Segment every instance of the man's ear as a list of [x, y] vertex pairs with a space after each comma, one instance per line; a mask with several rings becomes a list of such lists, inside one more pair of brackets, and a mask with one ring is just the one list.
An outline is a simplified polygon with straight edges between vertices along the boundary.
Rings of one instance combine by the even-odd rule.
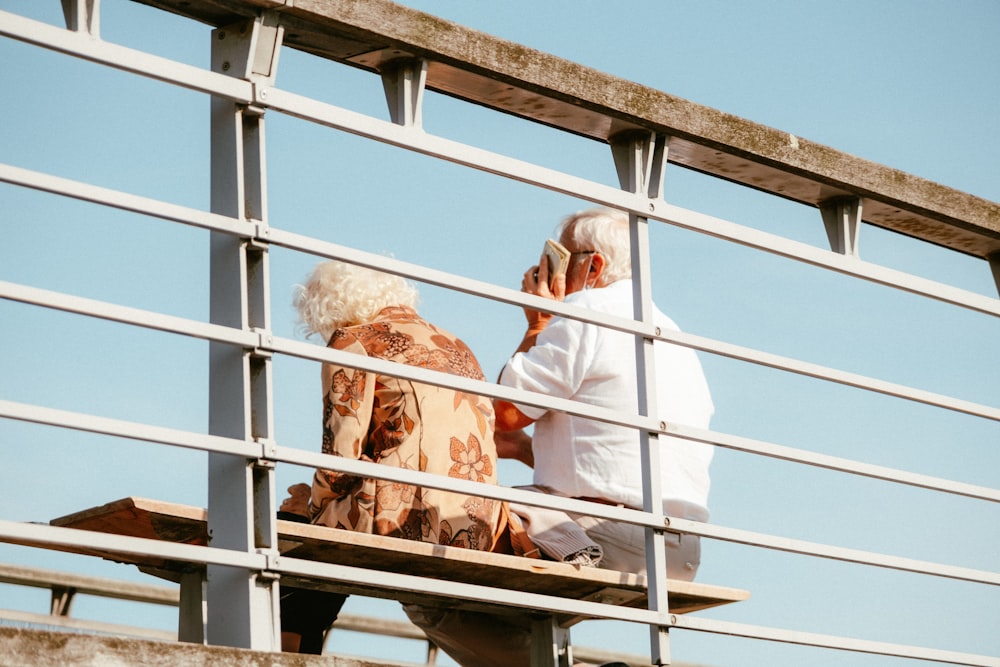
[[602, 253], [593, 253], [591, 257], [589, 272], [591, 276], [587, 276], [588, 281], [593, 276], [595, 286], [599, 286], [603, 284], [603, 279], [604, 271], [608, 262]]

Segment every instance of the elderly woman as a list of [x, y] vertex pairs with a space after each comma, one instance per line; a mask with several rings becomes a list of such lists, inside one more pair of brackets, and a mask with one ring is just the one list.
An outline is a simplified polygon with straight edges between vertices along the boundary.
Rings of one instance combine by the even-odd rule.
[[[323, 453], [496, 485], [496, 453], [493, 436], [494, 416], [491, 400], [463, 392], [326, 362], [322, 369], [323, 413]], [[319, 264], [294, 299], [306, 335], [319, 335], [333, 349], [482, 380], [485, 376], [471, 350], [454, 335], [422, 319], [415, 310], [418, 296], [414, 287], [400, 277], [341, 262], [329, 261]], [[292, 496], [282, 504], [281, 510], [307, 516], [314, 524], [471, 549], [493, 550], [502, 510], [500, 501], [319, 469], [315, 473], [311, 487], [301, 483], [290, 488]], [[320, 654], [324, 632], [337, 616], [346, 596], [293, 589], [282, 595], [283, 649]]]

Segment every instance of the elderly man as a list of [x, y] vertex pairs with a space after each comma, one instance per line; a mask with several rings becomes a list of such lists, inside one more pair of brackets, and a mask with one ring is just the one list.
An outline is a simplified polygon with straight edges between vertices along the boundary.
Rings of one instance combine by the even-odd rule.
[[[495, 400], [497, 456], [517, 459], [534, 468], [533, 489], [552, 494], [635, 508], [642, 508], [640, 439], [637, 431], [568, 414]], [[528, 326], [522, 341], [501, 374], [500, 384], [632, 413], [638, 408], [634, 336], [577, 320], [526, 310]], [[629, 225], [627, 215], [607, 209], [594, 209], [569, 216], [558, 229], [560, 242], [570, 254], [566, 272], [550, 277], [546, 256], [523, 275], [522, 290], [534, 294], [625, 318], [633, 318]], [[644, 528], [595, 518], [512, 504], [510, 509], [524, 520], [530, 538], [549, 558], [639, 573], [646, 573]], [[425, 609], [415, 614], [407, 611], [432, 639], [465, 667], [527, 667], [530, 663], [530, 617]], [[658, 418], [706, 429], [714, 409], [698, 357], [691, 349], [656, 342], [655, 349]], [[667, 515], [701, 521], [707, 520], [708, 470], [713, 452], [711, 446], [675, 438], [661, 438], [663, 506]], [[669, 578], [693, 580], [701, 558], [697, 536], [669, 534], [665, 536]], [[677, 330], [677, 326], [657, 309], [654, 320], [662, 330]], [[522, 429], [533, 424], [533, 438]]]
[[[534, 468], [534, 488], [547, 493], [636, 508], [642, 508], [641, 455], [637, 430], [545, 409], [496, 401], [498, 456], [522, 460]], [[500, 384], [625, 412], [637, 410], [635, 336], [588, 323], [527, 309], [528, 328], [518, 349], [501, 373]], [[558, 228], [560, 243], [571, 253], [565, 276], [549, 277], [546, 260], [524, 273], [522, 291], [624, 318], [633, 317], [629, 227], [627, 214], [607, 209], [592, 209], [568, 216]], [[643, 528], [582, 515], [570, 516], [581, 531], [533, 515], [531, 508], [513, 507], [527, 519], [529, 535], [550, 557], [631, 572], [646, 572]], [[695, 351], [658, 341], [654, 346], [658, 418], [669, 422], [707, 429], [714, 410], [709, 390]], [[708, 445], [671, 437], [661, 439], [663, 509], [669, 515], [703, 522], [708, 519], [709, 466], [714, 449]], [[700, 562], [700, 546], [697, 536], [668, 534], [666, 540], [669, 578], [693, 580]], [[679, 328], [656, 308], [653, 322], [664, 331]], [[534, 423], [533, 439], [519, 430]]]

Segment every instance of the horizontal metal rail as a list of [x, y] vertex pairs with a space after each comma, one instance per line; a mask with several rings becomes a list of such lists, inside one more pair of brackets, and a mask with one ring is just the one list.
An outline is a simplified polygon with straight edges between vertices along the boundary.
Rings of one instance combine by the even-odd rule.
[[[534, 405], [631, 427], [690, 439], [775, 458], [961, 495], [995, 501], [1000, 499], [996, 490], [864, 463], [740, 437], [695, 429], [678, 424], [665, 424], [638, 415], [628, 416], [566, 400], [382, 360], [350, 354], [315, 345], [255, 332], [248, 332], [62, 294], [0, 281], [0, 297], [85, 315], [257, 349], [393, 375], [519, 403]], [[923, 402], [994, 420], [1000, 420], [1000, 410], [934, 395], [888, 383], [879, 383], [884, 392], [902, 398], [924, 398]], [[767, 355], [775, 367], [785, 368], [792, 363], [798, 363], [814, 377], [833, 378], [839, 375], [845, 382], [862, 389], [868, 388], [864, 382], [878, 382], [859, 376], [780, 358], [775, 355]], [[126, 437], [136, 437], [144, 428], [134, 424]], [[68, 417], [57, 412], [48, 422]], [[94, 424], [102, 424], [101, 418], [93, 417]], [[677, 340], [698, 338], [682, 335]], [[85, 430], [102, 430], [98, 425]], [[72, 421], [81, 424], [82, 415]], [[698, 345], [700, 350], [709, 345]]]
[[183, 224], [211, 231], [215, 231], [239, 237], [249, 237], [257, 234], [255, 224], [234, 218], [103, 187], [45, 173], [0, 163], [0, 181], [78, 200], [93, 203], [120, 210], [129, 211], [164, 220]]
[[117, 305], [109, 302], [90, 299], [0, 280], [0, 298], [74, 314], [81, 315], [204, 340], [227, 343], [244, 348], [254, 348], [260, 340], [260, 333], [164, 314], [158, 312]]
[[266, 226], [256, 221], [249, 222], [157, 200], [0, 163], [0, 181], [182, 224], [231, 235], [323, 257], [335, 258], [415, 279], [422, 282], [518, 306], [526, 306], [569, 317], [599, 323], [609, 327], [650, 336], [655, 335], [654, 327], [630, 320], [608, 316], [488, 283], [354, 249], [346, 246], [313, 240], [308, 237]]
[[359, 586], [475, 601], [487, 600], [504, 605], [591, 617], [689, 629], [827, 648], [983, 667], [996, 667], [1000, 662], [992, 657], [812, 633], [697, 618], [652, 611], [470, 584], [437, 581], [411, 575], [373, 571], [362, 568], [309, 561], [262, 552], [253, 554], [209, 547], [181, 544], [81, 530], [0, 520], [0, 540], [34, 544], [81, 548], [154, 556], [194, 563], [224, 565], [348, 583]]
[[533, 505], [547, 506], [568, 511], [589, 512], [594, 515], [644, 525], [662, 526], [660, 521], [651, 522], [642, 511], [588, 503], [583, 501], [454, 478], [295, 448], [280, 446], [268, 441], [251, 442], [120, 420], [4, 400], [0, 400], [0, 418], [10, 418], [60, 428], [83, 431], [197, 450], [241, 456], [250, 459], [289, 463], [311, 468], [324, 468], [364, 477], [369, 477]]
[[[506, 303], [532, 308], [678, 344], [718, 355], [956, 411], [1000, 421], [1000, 408], [993, 408], [859, 375], [682, 332], [664, 332], [644, 323], [609, 316], [526, 294], [522, 292], [327, 242], [319, 242], [298, 234], [250, 223], [240, 223], [234, 219], [85, 184], [0, 164], [0, 180], [235, 235], [323, 257], [340, 259], [411, 278], [426, 283]], [[178, 319], [144, 311], [146, 317], [173, 324], [157, 328], [220, 341], [235, 342], [211, 325], [188, 325], [185, 331]], [[13, 284], [0, 282], [0, 296], [83, 313], [85, 301], [81, 300], [79, 307], [59, 307], [56, 303], [70, 303], [74, 297], [61, 297], [36, 291], [36, 296], [15, 296]], [[1000, 301], [973, 296], [994, 303], [1000, 315]], [[19, 287], [19, 294], [31, 294], [31, 288]], [[101, 317], [94, 308], [89, 314]], [[950, 288], [934, 283], [940, 289]], [[107, 309], [119, 308], [106, 304]]]
[[826, 544], [731, 528], [677, 518], [670, 518], [670, 528], [678, 531], [745, 545], [851, 563], [875, 566], [888, 569], [992, 585], [1000, 587], [1000, 573], [948, 565], [868, 551], [834, 546]]
[[255, 553], [83, 530], [0, 520], [0, 540], [37, 546], [46, 545], [157, 557], [189, 563], [218, 565], [343, 582], [378, 589], [424, 594], [473, 601], [488, 600], [501, 605], [640, 623], [663, 625], [669, 624], [669, 616], [665, 613], [514, 590], [494, 588], [482, 585], [440, 581], [423, 577], [279, 556], [274, 552], [262, 550]]
[[[250, 443], [168, 429], [158, 428], [54, 410], [0, 401], [0, 417], [22, 418], [66, 428], [81, 426], [100, 427], [102, 433], [189, 447], [204, 439], [211, 440], [212, 451], [242, 450], [244, 456], [314, 468], [325, 468], [359, 476], [377, 478], [412, 485], [443, 489], [468, 494], [586, 514], [667, 531], [689, 533], [720, 540], [799, 554], [992, 585], [1000, 585], [1000, 573], [971, 569], [828, 545], [669, 517], [663, 519], [659, 515], [515, 489], [446, 477], [423, 472], [275, 445], [271, 443]], [[226, 445], [221, 447], [216, 441], [224, 441]], [[116, 433], [114, 429], [120, 426], [122, 431]]]
[[762, 366], [851, 387], [996, 421], [1000, 421], [1000, 408], [987, 406], [858, 374], [799, 360], [746, 347], [722, 342], [683, 332], [664, 331], [657, 338], [661, 340]]
[[77, 593], [160, 605], [175, 606], [179, 603], [179, 592], [176, 586], [142, 584], [114, 579], [81, 575], [53, 570], [0, 563], [0, 583], [39, 588], [69, 588]]
[[119, 535], [39, 524], [0, 520], [0, 541], [36, 546], [40, 545], [102, 551], [113, 551], [129, 554], [151, 556], [184, 562], [219, 565], [261, 571], [268, 567], [268, 556], [264, 553], [256, 553], [171, 542], [155, 539]]
[[[59, 571], [0, 563], [0, 584], [45, 588], [72, 588], [76, 593], [178, 607], [180, 595], [178, 587], [137, 583], [115, 579], [80, 575]], [[164, 641], [177, 640], [177, 633], [50, 614], [44, 614], [5, 609], [0, 609], [0, 622], [18, 622], [36, 626], [47, 626], [106, 634], [120, 634]], [[339, 614], [333, 630], [353, 632], [428, 642], [425, 632], [411, 622], [354, 614]], [[646, 661], [646, 657], [573, 645], [574, 659], [600, 663], [619, 661], [639, 663]]]
[[56, 427], [127, 438], [135, 440], [251, 458], [258, 458], [262, 453], [262, 445], [239, 440], [134, 422], [114, 419], [87, 414], [4, 400], [0, 400], [0, 417]]
[[86, 33], [61, 28], [5, 11], [0, 11], [0, 35], [15, 39], [44, 48], [195, 91], [219, 96], [248, 103], [252, 100], [252, 86], [249, 82], [194, 66], [94, 38]]
[[[544, 310], [557, 314], [759, 365], [997, 421], [1000, 421], [1000, 409], [873, 378], [682, 332], [663, 331], [640, 322], [610, 316], [462, 277], [330, 243], [315, 243], [311, 254], [341, 259], [501, 301]], [[0, 281], [0, 297], [85, 315], [247, 347], [258, 347], [258, 334], [112, 304]], [[271, 339], [273, 350], [316, 360], [330, 360], [315, 346], [304, 346], [294, 341], [285, 341], [283, 351], [280, 339]], [[306, 237], [271, 229], [267, 235], [275, 237], [274, 244], [293, 249], [308, 251]], [[631, 422], [619, 422], [645, 429], [648, 425]], [[528, 399], [519, 402], [535, 405]], [[542, 407], [552, 406], [539, 402]]]
[[1000, 300], [984, 296], [835, 253], [686, 209], [540, 166], [428, 134], [416, 127], [397, 125], [274, 88], [267, 88], [263, 99], [257, 100], [261, 105], [299, 118], [399, 147], [607, 206], [630, 211], [653, 220], [661, 221], [787, 258], [991, 315], [1000, 315]]
[[776, 459], [805, 464], [865, 477], [994, 502], [1000, 502], [1000, 489], [970, 484], [952, 480], [858, 461], [724, 433], [699, 429], [682, 425], [670, 425], [667, 432], [676, 436], [738, 451], [756, 454]]
[[754, 625], [714, 620], [686, 615], [677, 615], [672, 618], [672, 627], [723, 634], [740, 637], [856, 652], [978, 667], [1000, 667], [1000, 658], [991, 656], [972, 654], [860, 639], [853, 639], [824, 634], [784, 630], [777, 630]]
[[368, 477], [533, 505], [545, 506], [568, 511], [588, 512], [596, 516], [662, 528], [662, 520], [650, 520], [648, 515], [638, 510], [589, 503], [583, 501], [454, 478], [295, 448], [280, 446], [268, 441], [251, 442], [162, 427], [21, 403], [0, 400], [0, 418], [10, 418], [60, 428], [83, 431], [197, 450], [241, 456], [246, 458], [288, 463], [311, 468], [324, 468], [364, 477]]
[[[0, 281], [0, 298], [7, 298], [155, 329], [227, 342], [253, 349], [264, 349], [312, 360], [329, 362], [402, 377], [520, 403], [536, 405], [628, 426], [781, 459], [899, 483], [992, 501], [1000, 500], [1000, 494], [997, 490], [816, 453], [741, 437], [696, 429], [678, 424], [664, 424], [637, 415], [630, 417], [570, 401], [512, 389], [498, 385], [328, 349], [315, 345], [168, 316], [11, 284]], [[19, 418], [58, 425], [60, 420], [70, 420], [84, 430], [114, 432], [113, 420], [54, 411], [46, 418], [46, 409], [22, 405]], [[151, 427], [132, 423], [126, 431], [115, 434], [140, 439], [148, 439]], [[994, 409], [978, 406], [968, 413], [989, 418]], [[194, 446], [207, 449], [220, 446], [219, 442], [205, 441]], [[156, 441], [170, 440], [170, 436], [154, 437]], [[8, 412], [11, 417], [18, 411], [12, 408]]]
[[[267, 239], [272, 245], [332, 259], [339, 259], [375, 268], [446, 288], [498, 301], [550, 312], [559, 315], [731, 358], [810, 377], [990, 419], [1000, 422], [1000, 408], [994, 408], [823, 366], [683, 332], [668, 331], [637, 321], [620, 318], [527, 295], [521, 292], [437, 270], [327, 242], [319, 241], [271, 227]], [[1000, 315], [1000, 301], [994, 300], [998, 315]]]

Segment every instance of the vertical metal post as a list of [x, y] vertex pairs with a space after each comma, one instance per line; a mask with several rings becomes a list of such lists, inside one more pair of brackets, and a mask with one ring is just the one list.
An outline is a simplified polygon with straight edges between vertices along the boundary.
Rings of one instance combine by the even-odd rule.
[[839, 197], [820, 203], [820, 210], [830, 245], [833, 251], [847, 256], [857, 257], [862, 208], [861, 199], [856, 197]]
[[[627, 132], [612, 137], [610, 142], [621, 186], [625, 190], [635, 193], [644, 193], [651, 201], [661, 199], [663, 176], [667, 161], [667, 138], [651, 132]], [[634, 311], [635, 319], [648, 323], [653, 323], [653, 312], [648, 225], [648, 218], [630, 213], [630, 226]], [[665, 613], [669, 610], [666, 580], [666, 552], [661, 533], [649, 527], [646, 534], [648, 609]], [[643, 506], [645, 511], [663, 520], [659, 434], [640, 431], [643, 472]], [[656, 375], [653, 339], [636, 337], [638, 408], [641, 415], [655, 415], [657, 410]], [[650, 626], [651, 662], [657, 665], [670, 664], [668, 626]]]
[[[211, 103], [211, 211], [247, 221], [246, 239], [212, 232], [210, 315], [212, 323], [269, 334], [268, 256], [266, 238], [266, 190], [263, 110], [213, 96]], [[215, 453], [209, 454], [208, 527], [212, 546], [250, 552], [276, 552], [273, 464]], [[271, 440], [272, 418], [271, 366], [268, 354], [215, 342], [210, 344], [209, 433], [265, 443]], [[280, 650], [277, 580], [265, 573], [209, 564], [207, 571], [207, 601], [206, 636], [208, 643], [270, 651]], [[256, 19], [217, 29], [212, 33], [212, 70], [267, 86], [274, 78], [283, 33], [274, 14], [266, 13]]]
[[427, 73], [427, 61], [410, 58], [403, 58], [387, 63], [380, 72], [392, 122], [404, 126], [422, 127], [422, 105]]
[[198, 567], [182, 573], [179, 584], [178, 635], [178, 641], [202, 644], [205, 640], [204, 626], [205, 622], [203, 586], [205, 578], [205, 568]]
[[79, 32], [84, 32], [96, 38], [99, 34], [99, 28], [100, 0], [62, 0], [62, 6], [67, 29]]

